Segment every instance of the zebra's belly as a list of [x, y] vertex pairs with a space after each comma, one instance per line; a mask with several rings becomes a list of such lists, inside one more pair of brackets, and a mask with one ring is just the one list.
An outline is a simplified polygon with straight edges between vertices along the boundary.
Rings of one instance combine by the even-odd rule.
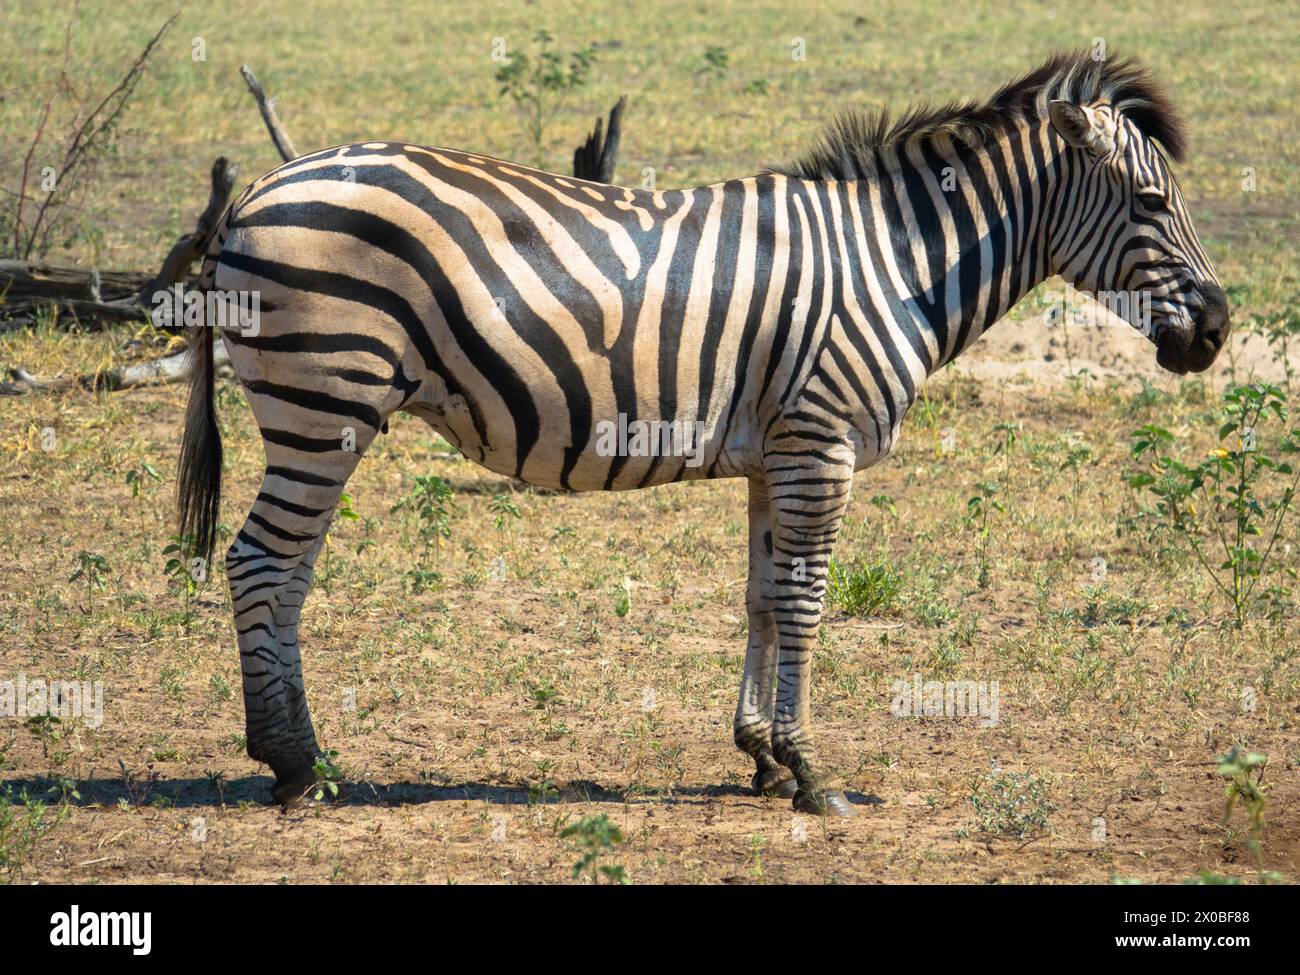
[[702, 418], [683, 412], [665, 416], [653, 401], [635, 403], [631, 409], [621, 409], [613, 396], [604, 402], [590, 386], [559, 383], [551, 374], [532, 375], [523, 384], [505, 383], [484, 388], [456, 384], [456, 389], [437, 376], [426, 376], [418, 395], [402, 408], [421, 418], [466, 457], [492, 471], [540, 487], [581, 491], [634, 489], [684, 480], [741, 475], [756, 467], [756, 458], [749, 457], [750, 432], [743, 423], [734, 423], [724, 432], [720, 411]]

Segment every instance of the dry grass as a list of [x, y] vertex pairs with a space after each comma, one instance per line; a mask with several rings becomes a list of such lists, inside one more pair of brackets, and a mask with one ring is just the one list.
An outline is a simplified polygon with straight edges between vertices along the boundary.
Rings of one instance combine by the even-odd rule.
[[[1226, 824], [1214, 758], [1238, 744], [1270, 756], [1262, 868], [1296, 878], [1300, 678], [1295, 610], [1241, 631], [1186, 554], [1115, 530], [1132, 510], [1128, 432], [1146, 421], [1184, 430], [1197, 451], [1211, 447], [1215, 387], [1153, 376], [1156, 394], [1139, 398], [1137, 381], [1026, 388], [941, 377], [890, 459], [859, 478], [839, 557], [848, 562], [887, 558], [904, 582], [896, 608], [871, 621], [829, 614], [813, 694], [822, 751], [865, 814], [849, 824], [796, 819], [786, 804], [747, 797], [748, 764], [729, 741], [744, 635], [744, 484], [728, 481], [617, 495], [516, 494], [522, 517], [498, 532], [488, 505], [510, 485], [458, 460], [420, 422], [402, 417], [364, 460], [350, 487], [361, 520], [334, 529], [328, 567], [303, 613], [307, 681], [319, 733], [346, 773], [344, 800], [281, 812], [266, 804], [269, 780], [243, 753], [239, 673], [223, 579], [198, 594], [192, 621], [164, 573], [181, 390], [0, 400], [0, 674], [103, 681], [107, 714], [101, 727], [0, 722], [0, 774], [13, 791], [52, 802], [51, 825], [27, 844], [16, 826], [4, 833], [0, 878], [57, 881], [563, 881], [578, 857], [563, 825], [604, 812], [627, 836], [610, 856], [635, 881], [1178, 881], [1204, 871], [1258, 880], [1241, 810]], [[832, 4], [814, 15], [773, 3], [723, 22], [698, 3], [594, 8], [575, 2], [546, 20], [563, 47], [603, 40], [595, 81], [555, 123], [555, 166], [590, 116], [625, 90], [633, 95], [620, 179], [654, 165], [662, 187], [731, 176], [800, 150], [832, 105], [975, 94], [1058, 47], [1102, 37], [1149, 60], [1184, 104], [1196, 141], [1183, 177], [1220, 275], [1265, 304], [1294, 286], [1297, 173], [1290, 92], [1296, 24], [1267, 3], [1225, 18], [1210, 4], [1188, 4], [1155, 31], [1143, 9], [1100, 3], [1084, 23], [1025, 3], [982, 16], [962, 6]], [[492, 86], [491, 37], [527, 37], [539, 24], [535, 7], [457, 7], [383, 17], [373, 1], [345, 14], [266, 4], [252, 32], [232, 13], [186, 14], [109, 168], [95, 245], [105, 265], [149, 266], [201, 206], [210, 156], [232, 154], [250, 176], [275, 162], [234, 68], [248, 61], [274, 94], [301, 150], [362, 137], [399, 137], [520, 155], [522, 127]], [[1040, 776], [1052, 806], [1049, 830], [1026, 841], [979, 833], [970, 797], [992, 767]], [[442, 587], [412, 594], [413, 523], [391, 509], [421, 473], [451, 479], [460, 506], [438, 561]], [[1000, 723], [890, 717], [891, 683], [912, 676], [999, 681]], [[156, 341], [124, 348], [125, 334], [73, 335], [48, 329], [0, 339], [0, 362], [72, 374], [145, 353]], [[242, 394], [227, 380], [219, 393], [228, 449], [223, 523], [237, 529], [258, 487], [261, 450]], [[145, 5], [115, 4], [111, 19], [88, 3], [83, 70], [102, 83], [157, 24]], [[55, 50], [62, 13], [35, 4], [12, 12], [4, 43], [22, 43], [38, 75]], [[966, 502], [986, 480], [1000, 482], [1007, 511], [993, 516], [986, 587]], [[29, 103], [10, 96], [0, 116], [0, 159], [11, 159]], [[79, 551], [101, 554], [110, 566], [102, 593], [69, 581]], [[731, 68], [721, 79], [695, 75], [708, 44], [728, 48]], [[1093, 449], [1077, 490], [1063, 459], [1078, 439]], [[133, 499], [125, 477], [144, 460], [162, 474]], [[13, 58], [0, 58], [0, 89], [30, 81]], [[999, 421], [1024, 424], [1009, 455], [997, 452]], [[209, 61], [191, 62], [187, 38], [205, 37]], [[1260, 172], [1255, 196], [1238, 187], [1243, 165]], [[807, 38], [808, 61], [789, 61], [789, 38]], [[936, 448], [942, 427], [955, 430], [954, 452]], [[880, 493], [893, 498], [896, 517], [870, 503]], [[758, 77], [770, 82], [766, 96], [742, 93]], [[56, 450], [40, 449], [44, 428], [56, 430]]]

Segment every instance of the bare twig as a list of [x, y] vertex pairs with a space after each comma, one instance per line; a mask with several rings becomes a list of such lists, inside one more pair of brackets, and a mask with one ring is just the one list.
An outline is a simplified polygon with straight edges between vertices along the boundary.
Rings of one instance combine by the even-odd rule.
[[[57, 221], [45, 219], [57, 197], [59, 207], [64, 206], [76, 186], [76, 174], [87, 165], [93, 163], [95, 153], [104, 137], [112, 131], [129, 101], [150, 56], [179, 15], [174, 15], [164, 23], [133, 62], [121, 80], [84, 119], [77, 122], [61, 163], [55, 174], [54, 189], [46, 195], [31, 223], [27, 240], [16, 255], [25, 259], [30, 257], [34, 249], [45, 250]], [[26, 193], [25, 182], [20, 189], [20, 208]], [[66, 86], [66, 69], [59, 83]]]
[[284, 161], [290, 161], [298, 156], [292, 142], [279, 119], [275, 109], [276, 100], [266, 94], [262, 86], [248, 65], [240, 65], [240, 71], [250, 92], [256, 100], [264, 122], [275, 146]]
[[65, 28], [65, 39], [63, 57], [58, 81], [44, 104], [41, 116], [24, 158], [15, 202], [13, 252], [15, 258], [23, 252], [23, 211], [28, 198], [27, 189], [32, 159], [37, 148], [43, 140], [46, 127], [55, 102], [61, 94], [67, 92], [69, 86], [67, 70], [70, 58], [72, 30], [79, 13], [79, 0], [74, 4]]

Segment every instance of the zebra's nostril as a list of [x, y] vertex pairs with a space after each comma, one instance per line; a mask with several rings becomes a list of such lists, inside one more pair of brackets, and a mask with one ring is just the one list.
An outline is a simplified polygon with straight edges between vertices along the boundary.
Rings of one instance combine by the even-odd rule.
[[1198, 339], [1217, 350], [1224, 342], [1229, 330], [1229, 319], [1226, 295], [1217, 284], [1207, 283], [1200, 287], [1201, 306], [1194, 318]]

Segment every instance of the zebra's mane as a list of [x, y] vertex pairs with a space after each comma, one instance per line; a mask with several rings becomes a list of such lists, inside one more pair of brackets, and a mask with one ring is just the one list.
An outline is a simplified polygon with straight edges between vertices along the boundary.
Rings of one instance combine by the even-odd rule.
[[992, 135], [1023, 120], [1045, 117], [1049, 100], [1060, 99], [1082, 104], [1108, 102], [1149, 138], [1156, 140], [1175, 161], [1182, 161], [1187, 145], [1184, 124], [1161, 87], [1154, 81], [1146, 69], [1131, 60], [1095, 60], [1090, 51], [1060, 52], [1021, 78], [1003, 86], [987, 102], [955, 102], [940, 106], [924, 104], [909, 108], [896, 118], [886, 108], [875, 112], [846, 112], [831, 121], [817, 145], [801, 158], [771, 171], [796, 178], [851, 180], [871, 175], [883, 169], [881, 150], [900, 149], [917, 142], [947, 139], [973, 147], [984, 144]]

